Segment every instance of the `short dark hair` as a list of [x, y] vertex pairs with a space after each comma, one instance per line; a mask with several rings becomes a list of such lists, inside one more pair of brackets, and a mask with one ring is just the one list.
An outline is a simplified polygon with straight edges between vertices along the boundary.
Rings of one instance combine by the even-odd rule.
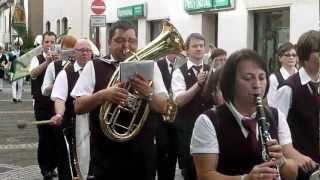
[[319, 52], [320, 50], [320, 35], [319, 31], [311, 30], [307, 32], [306, 32], [300, 36], [300, 37], [297, 44], [297, 53], [299, 58], [299, 62], [300, 62], [302, 66], [306, 60], [307, 62], [311, 53], [316, 51]]
[[292, 50], [290, 49], [295, 49], [295, 47], [292, 43], [288, 42], [283, 43], [282, 46], [281, 44], [277, 50], [278, 57], [279, 55], [280, 57], [284, 55], [285, 53], [286, 52]]
[[112, 39], [115, 34], [115, 32], [118, 28], [119, 29], [126, 31], [130, 29], [133, 29], [135, 32], [136, 35], [136, 30], [134, 26], [129, 22], [124, 20], [120, 20], [112, 24], [109, 30], [108, 43], [110, 44]]
[[205, 45], [205, 39], [200, 33], [191, 33], [187, 38], [185, 44], [185, 49], [189, 49], [189, 47], [191, 39], [194, 39], [203, 40], [204, 42]]
[[212, 60], [217, 57], [223, 55], [227, 55], [227, 52], [223, 49], [219, 48], [215, 48], [217, 49], [214, 49], [212, 55], [211, 53], [210, 59], [212, 59]]
[[[235, 87], [237, 68], [239, 63], [244, 60], [252, 61], [256, 63], [261, 69], [267, 73], [267, 65], [263, 58], [255, 51], [250, 49], [241, 49], [231, 54], [229, 58], [227, 60], [223, 68], [223, 70], [220, 83], [220, 87], [224, 98], [226, 102], [233, 102], [234, 100], [235, 91]], [[267, 84], [264, 96], [265, 96], [268, 91], [269, 87], [269, 80], [270, 79], [266, 78], [267, 82]]]
[[42, 38], [42, 44], [44, 42], [45, 36], [54, 36], [56, 40], [57, 37], [55, 33], [50, 31], [46, 31], [48, 32], [43, 33]]

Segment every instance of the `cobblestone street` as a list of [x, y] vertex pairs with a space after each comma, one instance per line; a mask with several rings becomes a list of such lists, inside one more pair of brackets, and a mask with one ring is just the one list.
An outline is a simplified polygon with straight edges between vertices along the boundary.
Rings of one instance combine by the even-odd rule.
[[[30, 93], [30, 83], [25, 83], [22, 99], [22, 103], [15, 104], [12, 102], [11, 91], [11, 85], [6, 82], [3, 90], [0, 94], [0, 142], [0, 180], [43, 180], [37, 163], [37, 145], [38, 139], [36, 126], [29, 125], [24, 128], [18, 128], [18, 124], [29, 122], [34, 120], [34, 117], [32, 107], [32, 99]], [[182, 180], [179, 169], [176, 170], [176, 180]]]

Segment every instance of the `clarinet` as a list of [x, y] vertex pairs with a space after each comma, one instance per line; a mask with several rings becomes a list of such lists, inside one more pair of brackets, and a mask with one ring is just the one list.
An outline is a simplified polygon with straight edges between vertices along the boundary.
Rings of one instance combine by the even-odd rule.
[[[267, 148], [267, 142], [271, 140], [271, 136], [268, 130], [270, 125], [267, 121], [263, 104], [262, 99], [259, 95], [257, 95], [255, 96], [256, 104], [256, 119], [258, 123], [259, 136], [261, 144], [262, 144], [262, 158], [265, 162], [270, 161], [271, 158], [269, 152]], [[279, 167], [277, 166], [275, 167], [278, 173], [279, 174], [280, 174]], [[280, 175], [277, 179], [277, 180], [281, 180], [281, 179]]]

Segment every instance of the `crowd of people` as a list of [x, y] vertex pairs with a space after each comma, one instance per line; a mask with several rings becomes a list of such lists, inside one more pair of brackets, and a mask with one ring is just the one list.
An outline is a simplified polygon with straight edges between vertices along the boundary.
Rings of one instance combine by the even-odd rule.
[[[312, 30], [303, 33], [295, 45], [289, 42], [280, 45], [277, 52], [280, 67], [273, 72], [268, 72], [266, 60], [252, 49], [240, 49], [227, 56], [227, 52], [210, 44], [210, 52], [206, 53], [207, 40], [199, 33], [192, 33], [185, 39], [183, 63], [178, 63], [179, 55], [170, 53], [153, 61], [153, 76], [149, 81], [140, 71], [131, 76], [127, 82], [119, 81], [113, 82], [114, 74], [118, 72], [119, 64], [137, 51], [137, 31], [128, 21], [118, 21], [111, 26], [108, 35], [109, 55], [102, 57], [95, 56], [92, 52], [92, 45], [85, 39], [77, 39], [70, 35], [64, 36], [60, 43], [61, 49], [60, 54], [55, 54], [52, 49], [56, 46], [56, 35], [51, 32], [44, 32], [42, 40], [42, 53], [34, 57], [30, 63], [31, 91], [34, 101], [34, 113], [37, 121], [50, 120], [50, 124], [38, 125], [39, 144], [38, 149], [38, 161], [44, 180], [51, 179], [56, 176], [61, 180], [67, 180], [80, 176], [90, 179], [103, 180], [107, 179], [116, 180], [134, 179], [145, 180], [175, 180], [177, 162], [184, 180], [224, 180], [289, 179], [308, 180], [311, 174], [318, 170], [319, 156], [319, 134], [320, 32]], [[100, 110], [106, 104], [116, 104], [119, 109], [128, 109], [128, 114], [116, 115], [121, 122], [128, 122], [130, 118], [128, 99], [133, 99], [132, 94], [138, 95], [139, 99], [151, 110], [137, 135], [123, 142], [115, 140], [105, 135], [101, 120]], [[80, 116], [87, 113], [90, 135], [88, 172], [79, 172], [77, 153], [72, 149], [75, 145], [76, 124], [85, 121]], [[173, 122], [164, 121], [163, 116], [169, 109], [168, 98], [172, 98], [178, 110]], [[2, 87], [3, 69], [10, 63], [2, 54], [3, 48], [0, 44], [0, 91]], [[13, 101], [20, 102], [19, 90], [14, 96]], [[62, 52], [72, 51], [71, 56], [63, 56]], [[10, 54], [18, 56], [22, 53], [18, 51]], [[262, 103], [257, 102], [259, 98], [264, 99]], [[19, 81], [13, 86], [19, 88]], [[17, 51], [21, 43], [17, 42]]]

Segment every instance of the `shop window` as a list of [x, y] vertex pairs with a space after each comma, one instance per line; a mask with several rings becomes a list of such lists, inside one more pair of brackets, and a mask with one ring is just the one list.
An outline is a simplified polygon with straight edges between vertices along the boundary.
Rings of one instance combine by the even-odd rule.
[[150, 41], [152, 41], [154, 39], [161, 33], [162, 29], [162, 22], [161, 20], [157, 20], [155, 21], [150, 21]]
[[289, 41], [290, 23], [290, 12], [288, 8], [283, 9], [276, 9], [265, 11], [258, 11], [254, 13], [254, 47], [257, 52], [267, 61], [268, 67], [269, 72], [273, 72], [279, 66], [277, 60], [277, 56], [276, 52], [278, 47], [283, 43]]

